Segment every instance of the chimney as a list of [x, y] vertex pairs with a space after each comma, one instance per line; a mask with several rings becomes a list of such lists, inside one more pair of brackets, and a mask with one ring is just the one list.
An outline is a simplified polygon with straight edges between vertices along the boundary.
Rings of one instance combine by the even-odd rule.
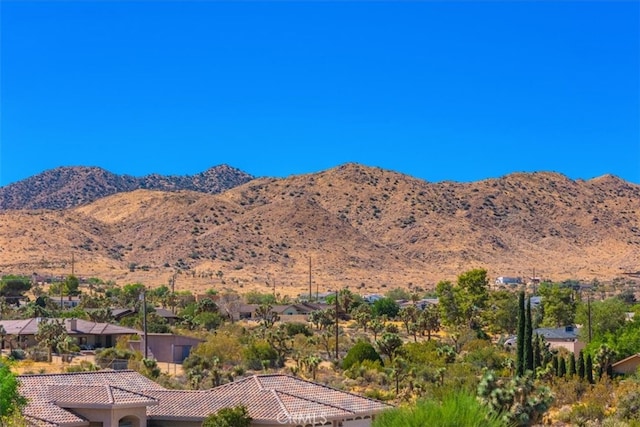
[[75, 318], [69, 318], [71, 319], [66, 319], [66, 327], [68, 331], [77, 331], [77, 319]]

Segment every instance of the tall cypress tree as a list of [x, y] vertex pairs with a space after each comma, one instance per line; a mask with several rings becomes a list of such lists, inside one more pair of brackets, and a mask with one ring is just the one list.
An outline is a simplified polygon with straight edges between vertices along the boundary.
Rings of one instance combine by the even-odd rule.
[[521, 376], [524, 374], [525, 368], [524, 345], [525, 341], [525, 314], [524, 291], [520, 291], [519, 295], [518, 308], [518, 321], [517, 344], [516, 374], [517, 376]]
[[585, 366], [585, 373], [587, 381], [591, 384], [594, 384], [593, 371], [593, 364], [592, 357], [590, 353], [588, 353], [587, 356]]
[[525, 370], [534, 371], [533, 348], [532, 342], [533, 338], [532, 318], [531, 313], [531, 303], [530, 299], [531, 298], [527, 299], [526, 314], [525, 323], [524, 346]]
[[585, 363], [583, 351], [581, 350], [579, 353], [578, 361], [577, 366], [577, 374], [581, 381], [585, 379]]
[[559, 358], [559, 363], [558, 376], [561, 377], [565, 377], [567, 370], [566, 365], [566, 361], [564, 357], [560, 356], [558, 356]]
[[552, 364], [553, 374], [557, 376], [559, 376], [559, 357], [558, 355], [554, 355], [552, 359]]
[[575, 354], [573, 353], [571, 353], [569, 357], [569, 361], [568, 374], [569, 377], [572, 377], [576, 375], [576, 363]]
[[535, 334], [533, 338], [533, 358], [534, 370], [542, 366], [542, 357], [541, 353], [539, 335]]

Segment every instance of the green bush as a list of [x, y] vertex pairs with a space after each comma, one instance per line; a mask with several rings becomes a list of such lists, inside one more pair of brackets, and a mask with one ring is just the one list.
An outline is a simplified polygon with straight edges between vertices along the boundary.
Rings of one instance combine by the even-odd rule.
[[491, 415], [488, 409], [481, 404], [472, 394], [461, 392], [452, 392], [440, 402], [432, 400], [421, 400], [414, 406], [401, 407], [392, 409], [382, 413], [374, 420], [373, 427], [422, 427], [426, 426], [433, 427], [507, 427], [506, 423], [500, 420], [497, 415]]
[[359, 364], [366, 360], [373, 361], [371, 362], [379, 361], [382, 365], [382, 360], [380, 356], [373, 346], [367, 341], [360, 340], [350, 349], [344, 359], [342, 364], [342, 368], [346, 370], [350, 368], [355, 364]]
[[244, 355], [246, 364], [249, 369], [255, 370], [259, 370], [263, 369], [265, 365], [271, 367], [276, 367], [278, 359], [278, 354], [267, 342], [261, 341], [257, 341], [250, 344], [245, 350]]
[[285, 329], [288, 336], [292, 337], [299, 334], [309, 337], [313, 335], [312, 331], [308, 327], [306, 324], [299, 322], [291, 322], [289, 323], [285, 323]]

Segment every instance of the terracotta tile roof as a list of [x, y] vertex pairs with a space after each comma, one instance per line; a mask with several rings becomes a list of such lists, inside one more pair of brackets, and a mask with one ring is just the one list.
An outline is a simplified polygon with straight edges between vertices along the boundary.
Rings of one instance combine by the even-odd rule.
[[88, 425], [88, 420], [85, 419], [73, 413], [48, 402], [40, 402], [35, 404], [29, 404], [23, 412], [26, 416], [32, 417], [56, 425], [66, 425], [81, 426]]
[[86, 425], [84, 420], [63, 408], [103, 405], [146, 405], [149, 419], [166, 420], [184, 420], [201, 421], [209, 415], [223, 408], [242, 404], [246, 406], [251, 417], [258, 422], [278, 422], [313, 417], [331, 420], [374, 414], [391, 407], [384, 403], [287, 375], [256, 375], [204, 391], [168, 390], [134, 371], [100, 371], [63, 374], [19, 375], [22, 394], [30, 400], [24, 412], [26, 416], [63, 425]]
[[144, 394], [130, 391], [115, 386], [107, 385], [83, 385], [83, 386], [63, 384], [54, 384], [49, 387], [49, 395], [52, 402], [58, 406], [65, 408], [69, 408], [100, 405], [107, 406], [152, 405], [157, 405], [158, 401]]
[[[103, 388], [107, 385], [119, 390], [115, 392], [114, 402], [123, 402], [132, 399], [130, 393], [140, 393], [144, 390], [158, 388], [162, 390], [161, 386], [134, 371], [98, 371], [60, 374], [18, 375], [21, 394], [28, 399], [28, 403], [23, 412], [26, 416], [42, 422], [48, 422], [55, 425], [74, 426], [81, 426], [88, 425], [88, 421], [55, 404], [56, 397], [60, 397], [58, 390], [64, 390], [71, 393], [73, 389], [88, 391], [90, 387]], [[78, 392], [72, 392], [79, 400], [78, 404], [87, 403], [93, 398], [89, 395], [82, 396]], [[146, 397], [148, 401], [155, 403], [152, 398]], [[66, 402], [67, 406], [71, 402]]]
[[28, 425], [32, 427], [57, 427], [60, 425], [43, 420], [29, 416], [24, 416], [25, 419]]
[[163, 390], [146, 391], [145, 394], [154, 397], [160, 402], [159, 406], [147, 408], [150, 418], [168, 419], [172, 417], [187, 418], [194, 420], [201, 420], [223, 408], [244, 404], [255, 421], [274, 421], [290, 419], [298, 419], [308, 416], [325, 417], [329, 419], [340, 419], [358, 415], [376, 413], [391, 407], [380, 402], [286, 375], [257, 375], [205, 391]]
[[316, 402], [341, 408], [347, 411], [355, 413], [366, 412], [378, 412], [391, 406], [378, 401], [309, 381], [287, 375], [272, 374], [274, 375], [260, 375], [254, 376], [262, 388], [282, 391], [301, 398]]

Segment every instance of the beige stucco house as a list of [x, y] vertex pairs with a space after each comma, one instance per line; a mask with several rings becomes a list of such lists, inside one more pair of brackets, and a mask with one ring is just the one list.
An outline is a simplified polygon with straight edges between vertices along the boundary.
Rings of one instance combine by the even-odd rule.
[[18, 377], [20, 384], [20, 391], [29, 401], [23, 413], [32, 426], [87, 427], [199, 427], [207, 416], [223, 408], [245, 404], [252, 419], [252, 426], [267, 427], [289, 426], [294, 427], [319, 426], [344, 427], [370, 427], [374, 417], [391, 406], [381, 402], [287, 375], [255, 375], [208, 390], [196, 391], [166, 389], [134, 371], [100, 371], [62, 374], [23, 375]]
[[612, 369], [615, 374], [624, 374], [624, 375], [637, 373], [638, 369], [640, 366], [640, 352], [630, 356], [617, 362], [612, 365]]

